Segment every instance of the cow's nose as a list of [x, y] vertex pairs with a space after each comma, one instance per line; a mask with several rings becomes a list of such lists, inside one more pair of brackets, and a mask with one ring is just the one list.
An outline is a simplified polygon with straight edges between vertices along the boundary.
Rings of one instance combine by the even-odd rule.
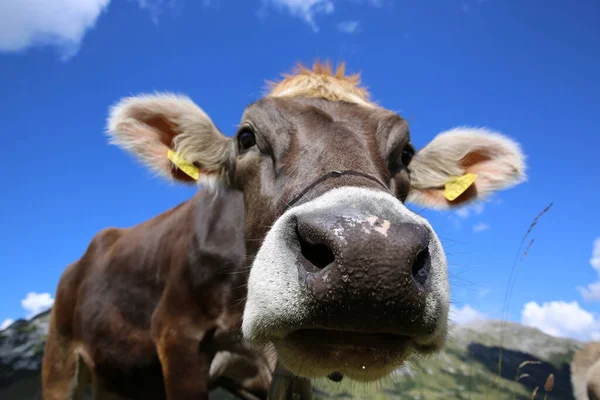
[[395, 264], [394, 272], [405, 276], [410, 273], [414, 285], [422, 286], [426, 283], [429, 272], [429, 253], [428, 249], [429, 237], [427, 230], [413, 223], [404, 223], [396, 227], [391, 227], [391, 222], [374, 216], [361, 219], [346, 214], [338, 215], [312, 213], [297, 216], [296, 232], [302, 256], [306, 262], [301, 263], [305, 270], [310, 273], [317, 272], [333, 264], [339, 256], [338, 267], [341, 263], [345, 254], [348, 266], [359, 262], [369, 269], [374, 273], [381, 267], [388, 264]]
[[429, 275], [431, 267], [429, 247], [431, 233], [426, 226], [394, 220], [393, 216], [377, 216], [351, 209], [341, 211], [297, 214], [295, 238], [299, 242], [298, 271], [301, 283], [312, 295], [317, 302], [336, 314], [343, 324], [346, 309], [349, 313], [347, 319], [358, 313], [371, 313], [368, 319], [385, 319], [384, 314], [402, 312], [409, 320], [420, 317], [423, 313], [429, 288]]
[[307, 272], [316, 272], [326, 267], [335, 261], [336, 257], [333, 249], [334, 247], [339, 255], [340, 247], [336, 240], [328, 234], [327, 225], [321, 216], [317, 215], [306, 215], [298, 218], [297, 221], [296, 233], [300, 247], [301, 254], [305, 261], [302, 264]]

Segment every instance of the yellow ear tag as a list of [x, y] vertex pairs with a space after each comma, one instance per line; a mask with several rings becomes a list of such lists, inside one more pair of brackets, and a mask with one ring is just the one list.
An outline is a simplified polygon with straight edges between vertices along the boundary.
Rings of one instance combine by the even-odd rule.
[[450, 201], [453, 201], [466, 191], [475, 181], [478, 174], [470, 173], [465, 174], [465, 175], [451, 179], [445, 183], [445, 188], [443, 194], [446, 199]]
[[168, 158], [181, 170], [189, 176], [195, 180], [198, 180], [200, 173], [199, 169], [191, 163], [190, 163], [179, 156], [179, 154], [174, 153], [170, 148], [168, 151]]

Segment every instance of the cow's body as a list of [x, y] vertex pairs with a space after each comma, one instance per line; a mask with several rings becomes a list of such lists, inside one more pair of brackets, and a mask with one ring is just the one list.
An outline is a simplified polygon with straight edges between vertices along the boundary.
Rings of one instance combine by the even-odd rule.
[[589, 342], [576, 352], [571, 363], [571, 379], [575, 400], [600, 400], [600, 342]]
[[[89, 375], [97, 388], [136, 398], [205, 399], [215, 381], [243, 387], [237, 391], [264, 397], [276, 361], [283, 371], [272, 376], [297, 377], [291, 386], [286, 381], [271, 385], [274, 397], [311, 398], [306, 378], [327, 377], [331, 380], [376, 381], [402, 365], [411, 354], [432, 354], [444, 347], [448, 329], [449, 291], [445, 253], [432, 225], [406, 207], [405, 202], [446, 210], [524, 181], [525, 163], [518, 144], [502, 135], [484, 129], [458, 128], [440, 134], [419, 152], [412, 146], [408, 124], [402, 117], [371, 102], [359, 78], [317, 63], [312, 70], [304, 68], [271, 87], [270, 94], [246, 107], [237, 134], [227, 139], [200, 108], [187, 97], [161, 94], [126, 98], [111, 109], [108, 131], [114, 143], [138, 156], [150, 169], [176, 182], [209, 184], [193, 199], [139, 226], [125, 230], [107, 229], [95, 238], [83, 258], [66, 270], [59, 284], [43, 366], [43, 400], [69, 399]], [[458, 189], [460, 179], [470, 180], [470, 184]]]
[[[272, 361], [243, 347], [238, 337], [243, 309], [245, 257], [243, 234], [243, 205], [240, 193], [228, 193], [215, 197], [202, 190], [191, 199], [139, 225], [125, 229], [110, 228], [97, 233], [82, 258], [69, 266], [61, 277], [52, 314], [44, 368], [44, 380], [56, 389], [45, 393], [46, 398], [64, 398], [65, 390], [73, 385], [72, 379], [62, 380], [65, 369], [76, 368], [78, 363], [84, 374], [90, 370], [95, 388], [135, 399], [164, 399], [165, 393], [160, 361], [155, 344], [163, 326], [176, 326], [182, 330], [193, 330], [200, 344], [198, 357], [206, 357], [206, 368], [210, 365], [215, 354], [221, 350], [212, 367], [213, 376], [209, 386], [216, 384], [222, 375], [244, 385], [246, 390], [263, 398], [269, 386]], [[70, 356], [66, 363], [54, 364], [54, 354], [65, 350], [60, 345], [69, 341]], [[197, 384], [205, 386], [204, 371], [197, 371]], [[185, 364], [175, 364], [170, 368], [181, 368], [181, 374], [187, 373]], [[247, 376], [232, 371], [241, 369]], [[195, 349], [181, 349], [186, 352]]]

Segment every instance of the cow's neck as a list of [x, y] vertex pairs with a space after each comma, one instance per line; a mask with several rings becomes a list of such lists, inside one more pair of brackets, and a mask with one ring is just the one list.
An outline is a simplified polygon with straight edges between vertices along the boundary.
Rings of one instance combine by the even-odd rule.
[[246, 282], [247, 278], [246, 257], [246, 251], [244, 239], [244, 205], [242, 192], [221, 188], [215, 193], [202, 189], [190, 200], [192, 212], [185, 223], [194, 231], [187, 240], [187, 270], [189, 282], [200, 297], [210, 296], [214, 293], [225, 293], [220, 299], [213, 299], [213, 301], [225, 301], [223, 312], [229, 312], [236, 315], [243, 311], [243, 300], [246, 296]]

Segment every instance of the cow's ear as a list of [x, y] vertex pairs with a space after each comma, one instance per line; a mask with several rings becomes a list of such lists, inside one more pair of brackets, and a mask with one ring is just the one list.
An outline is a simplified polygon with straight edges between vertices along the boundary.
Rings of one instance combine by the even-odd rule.
[[186, 96], [166, 93], [123, 98], [110, 109], [107, 127], [110, 142], [135, 155], [154, 172], [169, 179], [189, 183], [226, 183], [230, 161], [232, 154], [231, 140], [225, 137], [215, 126], [208, 115]]
[[474, 200], [479, 200], [497, 191], [508, 188], [525, 181], [525, 158], [518, 143], [503, 135], [486, 129], [461, 127], [441, 133], [422, 149], [416, 153], [409, 165], [411, 187], [407, 201], [433, 209], [445, 209], [466, 204]]

